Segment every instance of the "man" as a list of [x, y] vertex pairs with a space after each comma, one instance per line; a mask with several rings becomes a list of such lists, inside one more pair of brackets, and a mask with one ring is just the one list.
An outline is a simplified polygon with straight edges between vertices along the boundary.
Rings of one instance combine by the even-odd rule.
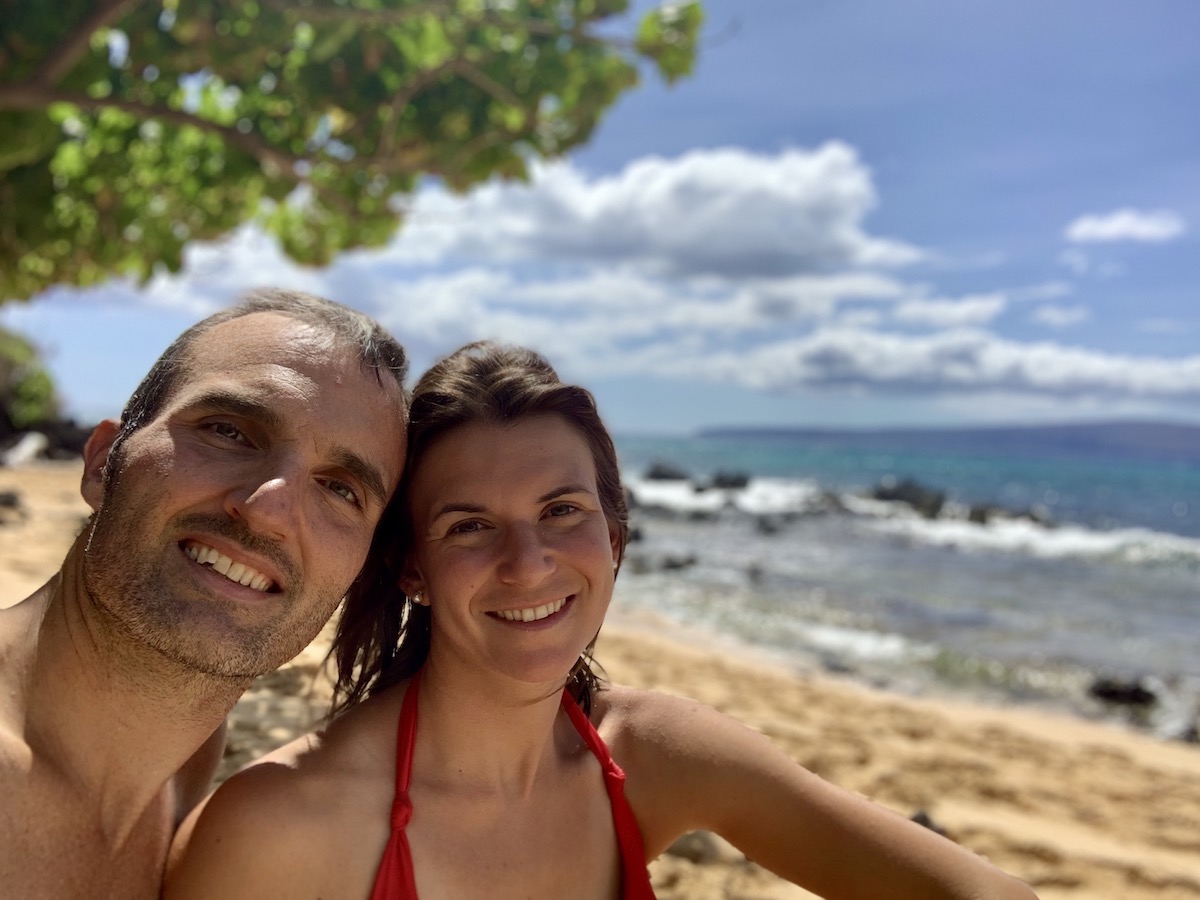
[[222, 750], [224, 718], [251, 680], [290, 659], [314, 637], [364, 566], [376, 526], [401, 477], [406, 413], [404, 350], [373, 321], [338, 304], [303, 295], [268, 290], [192, 327], [165, 352], [132, 397], [119, 422], [105, 421], [93, 433], [84, 451], [83, 496], [95, 512], [55, 577], [26, 600], [0, 613], [0, 892], [14, 898], [157, 898], [165, 856], [175, 824], [203, 796]]

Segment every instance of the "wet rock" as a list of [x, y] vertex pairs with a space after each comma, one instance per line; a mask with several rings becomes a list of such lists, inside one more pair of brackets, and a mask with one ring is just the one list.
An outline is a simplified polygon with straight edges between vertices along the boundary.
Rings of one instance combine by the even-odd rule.
[[673, 571], [685, 569], [693, 566], [698, 562], [697, 557], [693, 554], [684, 554], [676, 555], [672, 554], [662, 557], [659, 567], [665, 571]]
[[781, 531], [784, 523], [782, 517], [775, 515], [764, 515], [757, 515], [754, 520], [756, 530], [759, 534], [767, 536], [774, 535]]
[[735, 471], [724, 471], [718, 470], [711, 478], [709, 482], [709, 486], [716, 489], [725, 489], [740, 490], [746, 488], [750, 481], [750, 476], [744, 473]]
[[932, 818], [925, 809], [919, 809], [910, 817], [912, 821], [942, 836], [947, 836], [947, 832], [938, 824]]
[[997, 520], [1027, 520], [1049, 527], [1054, 524], [1045, 507], [1035, 507], [1024, 510], [1015, 510], [992, 504], [976, 504], [970, 506], [967, 518], [972, 523], [984, 525]]
[[645, 472], [643, 477], [647, 480], [676, 481], [691, 481], [691, 475], [681, 468], [671, 463], [655, 460]]
[[44, 455], [50, 445], [47, 437], [39, 432], [28, 432], [21, 435], [14, 444], [6, 449], [0, 457], [0, 463], [7, 467], [20, 466]]
[[706, 864], [740, 862], [745, 858], [735, 847], [713, 833], [706, 831], [694, 831], [683, 835], [670, 845], [666, 851], [668, 855], [684, 859], [696, 864]]
[[1159, 697], [1153, 690], [1145, 685], [1141, 679], [1122, 679], [1104, 676], [1096, 678], [1088, 689], [1088, 695], [1110, 705], [1144, 709], [1156, 705]]
[[906, 478], [898, 482], [883, 481], [873, 490], [872, 497], [877, 500], [906, 503], [926, 519], [933, 519], [937, 517], [945, 503], [945, 493], [925, 487], [914, 480]]
[[42, 423], [37, 428], [46, 438], [49, 444], [44, 454], [51, 459], [68, 459], [73, 460], [81, 458], [85, 444], [93, 429], [89, 426], [82, 425], [71, 419], [64, 419]]

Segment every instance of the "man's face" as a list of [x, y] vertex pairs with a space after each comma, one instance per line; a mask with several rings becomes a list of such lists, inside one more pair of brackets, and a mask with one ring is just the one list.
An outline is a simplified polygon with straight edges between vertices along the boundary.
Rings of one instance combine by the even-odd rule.
[[401, 475], [405, 438], [402, 393], [393, 379], [364, 372], [352, 349], [336, 345], [327, 335], [279, 313], [255, 313], [217, 325], [194, 342], [183, 375], [160, 414], [129, 436], [108, 460], [116, 425], [103, 425], [88, 447], [83, 493], [96, 512], [86, 551], [83, 580], [90, 595], [123, 629], [176, 662], [212, 675], [249, 677], [272, 670], [299, 652], [318, 632], [363, 566], [377, 522]]

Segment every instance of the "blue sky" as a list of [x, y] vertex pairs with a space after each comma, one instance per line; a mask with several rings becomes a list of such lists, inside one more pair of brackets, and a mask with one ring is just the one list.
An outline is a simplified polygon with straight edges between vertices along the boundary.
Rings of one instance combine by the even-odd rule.
[[710, 0], [704, 44], [694, 77], [668, 89], [651, 74], [612, 110], [587, 148], [558, 164], [539, 166], [530, 185], [489, 185], [462, 199], [431, 185], [415, 197], [407, 226], [386, 250], [346, 255], [324, 271], [293, 267], [260, 235], [246, 229], [219, 245], [191, 248], [185, 273], [138, 288], [116, 282], [87, 292], [55, 290], [29, 304], [0, 307], [0, 323], [30, 334], [46, 351], [70, 412], [86, 420], [114, 414], [155, 356], [179, 330], [257, 284], [279, 284], [320, 293], [375, 314], [407, 344], [417, 370], [465, 341], [486, 337], [528, 344], [544, 352], [566, 377], [591, 387], [615, 431], [684, 432], [707, 425], [891, 426], [1152, 418], [1200, 422], [1200, 5], [1193, 0], [1143, 0], [1137, 3], [923, 0]]

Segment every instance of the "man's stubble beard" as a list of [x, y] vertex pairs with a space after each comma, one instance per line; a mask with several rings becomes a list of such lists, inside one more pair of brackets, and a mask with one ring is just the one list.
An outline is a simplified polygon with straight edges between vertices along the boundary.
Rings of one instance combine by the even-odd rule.
[[[316, 594], [328, 600], [313, 602], [298, 567], [277, 544], [256, 534], [244, 523], [221, 513], [192, 513], [173, 518], [155, 530], [152, 499], [131, 496], [122, 479], [123, 448], [117, 444], [110, 459], [103, 505], [92, 518], [85, 550], [83, 577], [85, 589], [102, 617], [119, 636], [152, 649], [172, 665], [197, 675], [248, 680], [269, 672], [296, 655], [318, 633], [342, 597], [340, 588], [312, 585]], [[189, 527], [219, 536], [272, 561], [287, 580], [286, 594], [271, 594], [263, 601], [281, 605], [277, 616], [250, 626], [238, 623], [227, 601], [205, 591], [194, 581], [178, 582], [188, 564], [174, 537]]]

